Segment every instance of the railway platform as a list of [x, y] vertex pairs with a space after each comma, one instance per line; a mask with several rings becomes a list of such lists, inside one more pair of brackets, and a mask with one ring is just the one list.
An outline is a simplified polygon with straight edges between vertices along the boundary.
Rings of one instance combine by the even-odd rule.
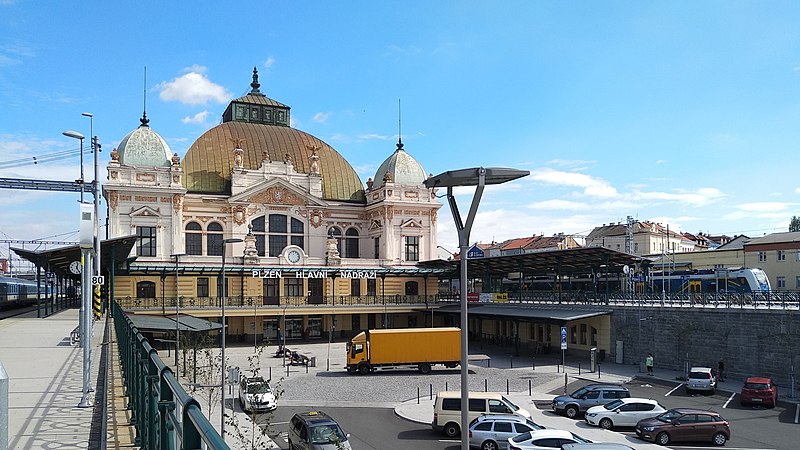
[[[115, 405], [116, 392], [120, 392], [120, 388], [114, 389], [114, 370], [106, 379], [103, 369], [107, 355], [102, 354], [103, 342], [109, 339], [105, 334], [105, 320], [95, 321], [93, 326], [91, 383], [94, 389], [90, 397], [94, 407], [78, 408], [82, 395], [83, 373], [83, 355], [79, 344], [71, 340], [71, 335], [78, 323], [79, 310], [75, 308], [60, 311], [43, 318], [36, 318], [36, 311], [0, 321], [0, 359], [8, 375], [8, 449], [104, 448], [101, 440], [108, 440], [108, 448], [132, 447], [133, 431], [128, 429], [127, 421], [114, 419], [119, 414], [125, 414], [124, 404]], [[109, 352], [108, 357], [115, 358], [116, 352]], [[107, 391], [104, 384], [107, 379], [109, 383]], [[112, 429], [104, 430], [105, 423]], [[107, 401], [109, 408], [103, 408]]]

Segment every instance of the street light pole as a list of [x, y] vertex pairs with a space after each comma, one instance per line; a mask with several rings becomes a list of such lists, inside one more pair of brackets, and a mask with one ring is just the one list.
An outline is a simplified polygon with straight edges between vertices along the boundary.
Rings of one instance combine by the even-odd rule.
[[176, 253], [170, 255], [171, 258], [175, 258], [175, 286], [176, 290], [175, 297], [175, 313], [176, 311], [175, 320], [176, 324], [175, 328], [176, 332], [175, 345], [175, 366], [176, 374], [175, 372], [176, 379], [179, 379], [179, 357], [178, 359], [180, 333], [179, 328], [179, 302], [178, 285], [179, 287], [178, 279], [179, 257], [185, 255], [185, 253]]
[[244, 242], [239, 238], [222, 239], [222, 248], [221, 291], [221, 318], [222, 316], [221, 345], [222, 372], [221, 381], [221, 436], [224, 441], [225, 437], [225, 391], [226, 369], [225, 351], [226, 345], [226, 318], [225, 314], [226, 288], [225, 259], [227, 244], [232, 243]]
[[[99, 177], [99, 151], [100, 145], [96, 136], [93, 135], [93, 113], [85, 112], [81, 115], [90, 119], [90, 143], [94, 159], [94, 177], [93, 194], [94, 200], [93, 204], [94, 208], [93, 238], [94, 264], [94, 275], [98, 276], [101, 275], [101, 260], [100, 249], [99, 226], [99, 186], [100, 182]], [[94, 288], [99, 290], [99, 284]]]
[[[462, 450], [469, 450], [468, 417], [469, 390], [468, 379], [468, 331], [467, 292], [467, 255], [471, 230], [485, 185], [490, 184], [499, 184], [528, 175], [530, 171], [502, 168], [488, 168], [481, 167], [445, 172], [424, 181], [426, 188], [446, 187], [448, 201], [459, 236], [460, 260], [460, 287], [461, 359], [461, 384], [460, 388], [461, 404], [461, 416], [460, 425]], [[453, 192], [455, 186], [476, 186], [466, 222], [462, 221]]]

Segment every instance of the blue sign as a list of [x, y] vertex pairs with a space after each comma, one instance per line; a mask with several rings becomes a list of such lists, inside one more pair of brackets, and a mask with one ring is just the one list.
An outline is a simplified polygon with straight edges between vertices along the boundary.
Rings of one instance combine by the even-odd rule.
[[566, 351], [567, 347], [567, 327], [562, 325], [561, 330], [561, 349]]
[[467, 259], [484, 258], [485, 256], [484, 251], [477, 246], [477, 245], [470, 248], [467, 253]]

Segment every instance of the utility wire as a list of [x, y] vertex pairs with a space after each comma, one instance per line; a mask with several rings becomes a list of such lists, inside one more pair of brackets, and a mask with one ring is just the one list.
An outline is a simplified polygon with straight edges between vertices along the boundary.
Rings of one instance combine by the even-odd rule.
[[80, 148], [76, 149], [72, 149], [36, 156], [28, 157], [6, 161], [0, 161], [0, 169], [5, 168], [10, 168], [31, 165], [36, 165], [49, 162], [54, 161], [72, 158], [80, 155]]

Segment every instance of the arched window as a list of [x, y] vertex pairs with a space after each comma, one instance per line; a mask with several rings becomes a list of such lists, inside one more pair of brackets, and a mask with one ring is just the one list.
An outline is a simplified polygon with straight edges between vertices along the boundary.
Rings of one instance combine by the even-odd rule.
[[413, 296], [419, 295], [418, 281], [407, 281], [405, 284], [405, 295], [415, 295]]
[[212, 222], [207, 226], [206, 247], [207, 256], [222, 256], [223, 252], [223, 247], [222, 243], [223, 239], [223, 229], [222, 225], [216, 222]]
[[328, 236], [333, 238], [336, 239], [337, 243], [337, 249], [341, 256], [342, 250], [341, 243], [342, 233], [341, 229], [337, 227], [330, 227], [328, 230]]
[[359, 235], [357, 229], [353, 228], [349, 228], [346, 232], [345, 245], [345, 258], [359, 258], [359, 241], [358, 237]]
[[189, 222], [185, 228], [185, 248], [187, 255], [202, 255], [202, 229], [199, 223], [195, 222]]
[[269, 256], [273, 257], [278, 256], [289, 243], [304, 249], [304, 223], [303, 221], [280, 214], [271, 214], [266, 218], [263, 216], [255, 218], [251, 223], [252, 231], [256, 238], [256, 247], [260, 256]]
[[137, 298], [156, 298], [156, 286], [154, 282], [150, 281], [141, 281], [136, 283], [136, 292]]

